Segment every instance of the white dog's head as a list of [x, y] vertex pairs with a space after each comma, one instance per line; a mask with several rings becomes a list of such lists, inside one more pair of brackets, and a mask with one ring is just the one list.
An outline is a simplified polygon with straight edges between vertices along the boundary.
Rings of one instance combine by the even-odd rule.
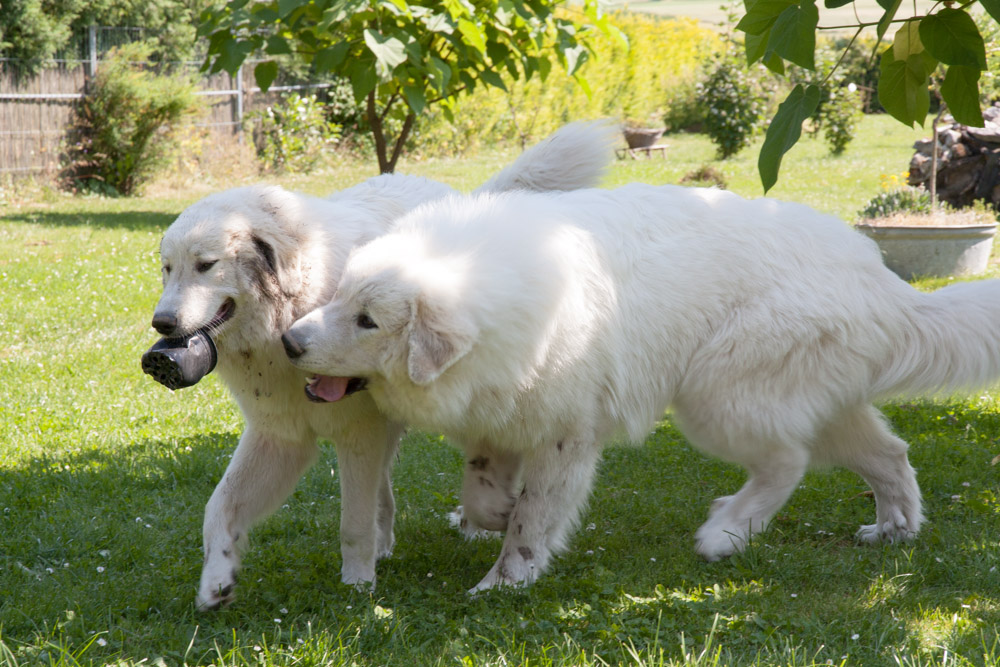
[[230, 190], [210, 196], [187, 208], [167, 230], [160, 245], [163, 292], [155, 310], [151, 325], [165, 337], [183, 336], [200, 329], [207, 329], [224, 340], [228, 331], [238, 332], [241, 337], [265, 334], [288, 324], [281, 319], [302, 288], [299, 248], [306, 240], [301, 235], [302, 204], [300, 199], [278, 187], [253, 186]]
[[299, 319], [282, 337], [289, 358], [296, 367], [317, 374], [306, 390], [310, 398], [320, 402], [336, 401], [373, 381], [403, 382], [423, 386], [429, 385], [472, 349], [478, 332], [474, 324], [464, 315], [460, 303], [465, 264], [462, 260], [428, 262], [421, 259], [422, 252], [411, 236], [390, 235], [378, 239], [352, 253], [336, 293], [331, 302]]

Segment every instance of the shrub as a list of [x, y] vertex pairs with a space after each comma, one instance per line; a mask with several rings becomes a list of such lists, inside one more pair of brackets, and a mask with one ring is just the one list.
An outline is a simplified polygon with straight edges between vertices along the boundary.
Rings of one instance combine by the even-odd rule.
[[700, 65], [718, 49], [720, 42], [716, 33], [689, 19], [669, 20], [647, 15], [617, 12], [609, 15], [609, 22], [624, 36], [624, 40], [601, 36], [594, 39], [595, 55], [581, 70], [591, 89], [588, 96], [557, 64], [544, 82], [537, 76], [528, 81], [507, 82], [509, 93], [493, 88], [477, 88], [470, 96], [464, 97], [451, 109], [453, 120], [442, 110], [435, 110], [419, 120], [411, 146], [420, 150], [456, 154], [485, 142], [519, 139], [526, 144], [573, 120], [608, 117], [640, 124], [659, 124], [666, 114], [685, 115], [677, 110], [682, 103], [691, 108], [690, 96], [700, 71]]
[[68, 134], [68, 147], [65, 152], [63, 175], [75, 189], [110, 194], [131, 195], [153, 175], [167, 164], [176, 126], [199, 109], [193, 83], [184, 76], [157, 74], [144, 65], [150, 51], [149, 44], [137, 43], [112, 50], [101, 66], [91, 88], [78, 106]]
[[721, 171], [709, 165], [703, 165], [696, 169], [687, 173], [680, 179], [679, 184], [703, 187], [716, 187], [720, 189], [727, 189], [727, 183], [724, 176]]
[[858, 120], [861, 114], [860, 97], [856, 91], [847, 86], [841, 86], [831, 90], [828, 98], [822, 106], [819, 113], [819, 124], [822, 128], [826, 140], [833, 155], [839, 155], [843, 153], [849, 143], [853, 140]]
[[732, 50], [722, 55], [710, 64], [707, 78], [698, 85], [698, 99], [705, 111], [705, 130], [712, 142], [716, 144], [718, 157], [724, 159], [734, 155], [747, 146], [762, 124], [766, 110], [767, 97], [763, 92], [760, 84]]
[[317, 165], [337, 144], [341, 131], [340, 125], [329, 120], [327, 106], [318, 101], [316, 95], [302, 96], [295, 92], [283, 97], [280, 104], [269, 106], [263, 111], [247, 114], [253, 127], [254, 140], [258, 156], [265, 167], [276, 171], [299, 172], [308, 171]]
[[859, 219], [866, 220], [889, 217], [890, 215], [902, 213], [929, 213], [932, 209], [929, 192], [922, 188], [909, 186], [901, 186], [900, 183], [906, 181], [905, 174], [902, 180], [895, 175], [887, 176], [883, 175], [881, 179], [882, 192], [872, 198], [858, 214]]

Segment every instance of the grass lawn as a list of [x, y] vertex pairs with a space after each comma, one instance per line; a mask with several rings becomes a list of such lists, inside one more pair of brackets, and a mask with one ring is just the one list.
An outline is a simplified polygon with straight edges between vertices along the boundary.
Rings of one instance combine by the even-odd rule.
[[[394, 556], [379, 565], [377, 593], [358, 593], [339, 584], [339, 496], [335, 450], [329, 445], [283, 508], [254, 531], [235, 605], [215, 614], [198, 614], [193, 604], [201, 563], [202, 510], [242, 431], [240, 414], [215, 376], [173, 394], [140, 373], [139, 356], [156, 338], [148, 323], [159, 292], [157, 249], [160, 234], [182, 208], [210, 191], [203, 186], [134, 199], [72, 198], [55, 194], [0, 205], [0, 552], [0, 665], [154, 664], [177, 665], [560, 665], [564, 664], [703, 665], [1000, 665], [1000, 502], [993, 459], [1000, 453], [1000, 392], [953, 401], [892, 403], [884, 411], [906, 441], [922, 485], [928, 521], [919, 538], [907, 545], [859, 546], [852, 537], [859, 524], [873, 522], [874, 504], [860, 478], [843, 471], [811, 472], [768, 531], [739, 556], [709, 565], [693, 553], [693, 535], [713, 497], [734, 492], [743, 481], [742, 471], [694, 452], [667, 418], [642, 447], [608, 449], [589, 508], [568, 552], [529, 590], [469, 597], [464, 593], [488, 570], [499, 549], [499, 541], [465, 542], [445, 524], [444, 514], [456, 504], [462, 466], [458, 453], [435, 435], [409, 434], [396, 467], [397, 545]], [[867, 118], [856, 143], [840, 158], [827, 157], [822, 142], [804, 140], [786, 159], [776, 195], [849, 217], [878, 191], [879, 175], [905, 171], [916, 134], [884, 118]], [[665, 184], [712, 160], [713, 148], [702, 136], [669, 137], [669, 158], [616, 162], [608, 185], [635, 180]], [[406, 162], [401, 169], [472, 188], [512, 156], [500, 152], [462, 160]], [[322, 194], [370, 175], [370, 165], [348, 164], [322, 174], [282, 180], [289, 187]], [[736, 192], [757, 197], [756, 148], [718, 167]]]

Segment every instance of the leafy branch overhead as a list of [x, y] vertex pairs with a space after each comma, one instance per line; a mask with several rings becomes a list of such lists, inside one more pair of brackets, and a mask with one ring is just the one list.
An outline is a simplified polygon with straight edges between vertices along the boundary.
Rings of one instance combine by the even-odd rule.
[[[260, 88], [267, 90], [279, 72], [275, 58], [294, 56], [302, 59], [318, 79], [341, 77], [350, 81], [357, 102], [367, 102], [367, 119], [378, 151], [380, 171], [391, 171], [415, 119], [431, 105], [440, 104], [447, 115], [456, 97], [483, 85], [506, 89], [504, 75], [512, 80], [546, 77], [555, 58], [586, 87], [578, 72], [590, 54], [587, 39], [594, 30], [609, 31], [606, 21], [598, 12], [596, 0], [590, 0], [557, 13], [566, 0], [265, 0], [261, 2], [231, 0], [226, 6], [204, 12], [200, 33], [210, 38], [207, 65], [212, 72], [224, 70], [233, 74], [252, 53], [270, 58], [256, 65], [253, 72]], [[385, 129], [389, 118], [403, 122], [390, 154]]]
[[[955, 8], [950, 1], [924, 15], [896, 19], [902, 0], [877, 0], [884, 13], [877, 22], [853, 24], [856, 39], [865, 28], [874, 28], [879, 42], [873, 57], [878, 56], [880, 70], [878, 92], [879, 100], [888, 113], [904, 124], [924, 123], [930, 106], [930, 77], [941, 67], [944, 73], [939, 89], [942, 99], [958, 122], [980, 128], [983, 124], [978, 81], [987, 67], [984, 41], [969, 11], [980, 6], [994, 21], [1000, 21], [1000, 0], [970, 0]], [[817, 32], [825, 28], [819, 24], [819, 13], [814, 0], [745, 0], [746, 12], [736, 27], [745, 33], [746, 56], [749, 64], [760, 62], [777, 74], [784, 74], [786, 61], [807, 69], [815, 70], [814, 56]], [[758, 166], [765, 192], [776, 183], [782, 157], [799, 139], [802, 121], [814, 112], [819, 102], [819, 88], [815, 85], [798, 85], [780, 106], [768, 129], [758, 162]], [[824, 0], [828, 9], [852, 4], [855, 0]], [[891, 27], [896, 29], [890, 42], [885, 39]]]

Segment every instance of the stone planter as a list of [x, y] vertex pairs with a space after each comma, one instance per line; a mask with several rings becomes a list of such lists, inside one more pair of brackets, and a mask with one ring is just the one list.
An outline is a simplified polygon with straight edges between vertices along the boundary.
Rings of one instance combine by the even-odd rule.
[[997, 223], [947, 226], [884, 226], [859, 224], [855, 227], [878, 244], [887, 266], [903, 279], [909, 280], [915, 277], [937, 277], [973, 275], [985, 271], [990, 257]]

